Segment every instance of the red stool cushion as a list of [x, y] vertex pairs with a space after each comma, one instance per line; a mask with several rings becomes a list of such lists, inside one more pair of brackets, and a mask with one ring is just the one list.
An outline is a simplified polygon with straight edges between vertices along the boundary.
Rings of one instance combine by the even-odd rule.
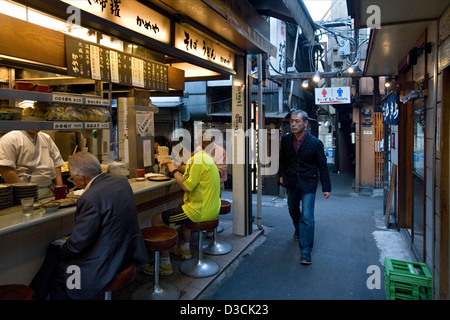
[[111, 281], [103, 290], [104, 292], [111, 291], [115, 291], [121, 289], [125, 286], [129, 284], [135, 278], [136, 268], [134, 263], [133, 263], [115, 276]]
[[230, 202], [225, 200], [221, 200], [221, 205], [219, 214], [228, 214], [231, 210], [231, 204]]
[[187, 228], [194, 231], [212, 230], [215, 229], [218, 225], [219, 221], [218, 217], [214, 219], [214, 220], [202, 222], [192, 223], [186, 225]]
[[31, 288], [25, 285], [21, 284], [9, 284], [5, 285], [1, 285], [0, 288], [0, 300], [31, 300], [33, 296], [34, 292]]
[[148, 251], [160, 251], [169, 249], [176, 245], [178, 237], [178, 232], [174, 229], [170, 227], [165, 226], [155, 227], [157, 226], [152, 226], [142, 229], [141, 231]]

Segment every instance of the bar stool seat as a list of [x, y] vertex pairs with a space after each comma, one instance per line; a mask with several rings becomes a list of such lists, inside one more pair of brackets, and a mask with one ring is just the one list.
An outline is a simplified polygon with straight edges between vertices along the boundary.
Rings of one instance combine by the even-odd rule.
[[111, 300], [111, 293], [114, 291], [120, 290], [121, 289], [133, 281], [135, 277], [136, 271], [136, 267], [134, 262], [127, 267], [115, 276], [103, 290], [105, 294], [105, 300]]
[[202, 222], [187, 224], [186, 227], [193, 231], [197, 231], [199, 235], [198, 238], [198, 258], [184, 261], [180, 266], [180, 271], [184, 274], [196, 278], [208, 277], [214, 275], [220, 271], [220, 267], [215, 261], [208, 259], [203, 258], [203, 230], [212, 230], [216, 228], [220, 219], [216, 218], [214, 220]]
[[160, 251], [167, 250], [173, 247], [177, 244], [178, 236], [178, 232], [173, 228], [165, 226], [151, 226], [141, 230], [148, 253], [154, 252], [154, 282], [146, 284], [140, 287], [133, 293], [131, 298], [134, 300], [175, 300], [179, 298], [180, 294], [180, 290], [175, 285], [168, 283], [159, 283], [159, 261]]
[[[221, 200], [221, 208], [219, 213], [220, 215], [225, 214], [229, 214], [227, 213], [231, 212], [231, 204], [230, 202], [225, 200]], [[219, 224], [217, 228], [217, 233], [219, 233], [223, 232], [224, 229], [222, 225], [221, 226], [219, 222]]]
[[[210, 255], [223, 255], [228, 253], [232, 251], [232, 245], [224, 241], [220, 242], [217, 239], [218, 227], [214, 228], [212, 241], [210, 243], [203, 247], [203, 252]], [[221, 200], [221, 206], [219, 214], [220, 215], [228, 214], [231, 210], [231, 203], [225, 200]]]
[[29, 287], [25, 285], [21, 284], [7, 284], [5, 285], [0, 285], [0, 300], [32, 300], [34, 293], [34, 291]]

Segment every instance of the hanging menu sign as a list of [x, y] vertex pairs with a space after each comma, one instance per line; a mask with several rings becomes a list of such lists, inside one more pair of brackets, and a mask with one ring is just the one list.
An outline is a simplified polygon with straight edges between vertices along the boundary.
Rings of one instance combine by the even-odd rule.
[[65, 37], [66, 51], [67, 73], [69, 76], [78, 77], [117, 83], [122, 85], [143, 88], [150, 90], [168, 91], [168, 67], [161, 63], [140, 58], [96, 44], [92, 43], [66, 35]]

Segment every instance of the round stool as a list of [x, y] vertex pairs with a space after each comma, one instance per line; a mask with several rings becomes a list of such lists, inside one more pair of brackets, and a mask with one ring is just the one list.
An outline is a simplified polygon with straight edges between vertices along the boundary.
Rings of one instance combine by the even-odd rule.
[[[213, 234], [213, 238], [211, 242], [207, 245], [203, 247], [203, 252], [207, 254], [214, 255], [221, 255], [226, 254], [232, 251], [232, 245], [226, 242], [219, 242], [217, 239], [218, 227], [214, 228]], [[221, 214], [220, 215], [229, 213], [231, 210], [231, 203], [227, 201], [223, 200], [221, 200], [221, 206], [219, 214]]]
[[198, 238], [198, 256], [197, 260], [192, 259], [184, 261], [180, 266], [180, 271], [184, 274], [196, 278], [208, 277], [213, 275], [219, 272], [220, 267], [215, 261], [208, 259], [203, 259], [203, 248], [202, 244], [203, 240], [203, 230], [212, 230], [216, 228], [218, 224], [219, 219], [215, 218], [214, 220], [210, 221], [187, 224], [186, 227], [193, 231], [197, 231], [199, 235]]
[[155, 227], [157, 226], [151, 226], [141, 230], [146, 246], [148, 252], [154, 252], [154, 282], [146, 284], [138, 288], [132, 295], [132, 300], [169, 300], [178, 299], [180, 295], [180, 290], [175, 285], [168, 283], [159, 283], [159, 263], [160, 251], [167, 250], [171, 248], [177, 244], [178, 232], [173, 228], [165, 226]]
[[6, 285], [0, 285], [0, 300], [32, 300], [32, 299], [34, 292], [31, 288], [25, 285], [21, 284], [8, 284]]
[[116, 291], [121, 289], [133, 281], [135, 277], [136, 272], [136, 268], [134, 263], [133, 263], [127, 267], [115, 276], [103, 290], [105, 294], [105, 300], [111, 300], [111, 295], [112, 291]]
[[[231, 204], [230, 202], [225, 200], [221, 200], [221, 208], [219, 214], [228, 214], [230, 211], [231, 213]], [[219, 224], [217, 228], [217, 233], [219, 233], [223, 232], [224, 229], [222, 225], [221, 226], [219, 221]]]

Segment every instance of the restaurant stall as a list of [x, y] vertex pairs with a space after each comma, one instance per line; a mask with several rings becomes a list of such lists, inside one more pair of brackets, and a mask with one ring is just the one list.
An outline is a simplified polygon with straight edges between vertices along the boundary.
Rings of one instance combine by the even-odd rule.
[[[93, 153], [99, 158], [105, 171], [127, 177], [134, 192], [141, 227], [149, 226], [153, 214], [178, 205], [182, 200], [183, 193], [173, 178], [166, 181], [136, 181], [136, 169], [144, 169], [147, 174], [153, 171], [154, 160], [153, 139], [158, 134], [154, 129], [154, 115], [160, 110], [151, 102], [152, 96], [182, 96], [188, 79], [216, 79], [233, 77], [233, 111], [240, 120], [235, 127], [244, 130], [247, 122], [245, 92], [247, 80], [246, 50], [262, 51], [255, 43], [274, 51], [274, 47], [257, 34], [236, 37], [246, 45], [240, 47], [190, 19], [150, 4], [145, 5], [140, 1], [112, 2], [102, 1], [16, 1], [2, 0], [0, 14], [0, 109], [5, 118], [0, 119], [0, 136], [10, 130], [41, 130], [49, 134], [58, 146], [65, 161], [75, 152], [85, 150]], [[74, 222], [75, 207], [73, 202], [49, 214], [37, 204], [32, 216], [24, 218], [17, 204], [0, 209], [0, 283], [29, 283], [44, 259], [47, 246], [52, 241], [70, 233]], [[235, 233], [245, 235], [251, 230], [251, 204], [248, 200], [246, 165], [241, 163], [232, 169], [242, 177], [235, 182], [239, 185], [239, 194], [234, 202], [238, 207], [234, 219]], [[68, 169], [65, 165], [63, 169], [64, 182], [70, 187]], [[235, 146], [234, 154], [245, 153], [244, 145]], [[111, 170], [124, 164], [125, 172]]]

